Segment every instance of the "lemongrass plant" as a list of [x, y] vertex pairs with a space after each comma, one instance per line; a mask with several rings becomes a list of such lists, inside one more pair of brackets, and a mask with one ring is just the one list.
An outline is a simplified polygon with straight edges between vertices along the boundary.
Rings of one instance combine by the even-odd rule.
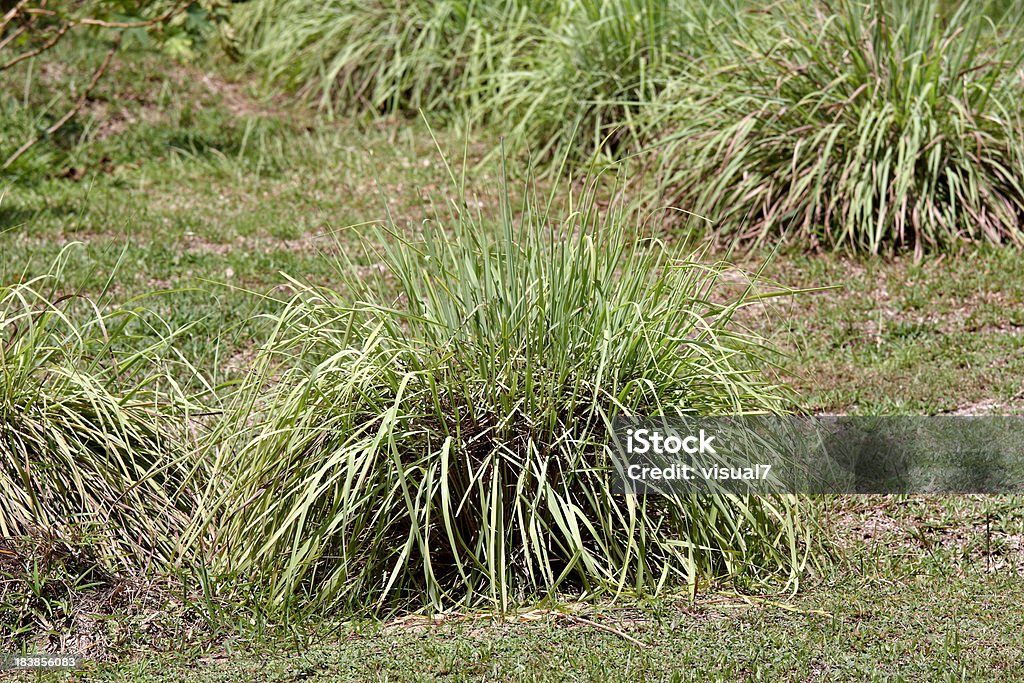
[[557, 3], [549, 0], [429, 1], [375, 0], [368, 2], [345, 0], [314, 2], [307, 0], [257, 0], [236, 9], [233, 20], [242, 54], [273, 80], [315, 99], [325, 111], [385, 113], [415, 112], [420, 109], [435, 111], [471, 108], [492, 74], [506, 69], [503, 65], [531, 43], [536, 33], [535, 25], [544, 22]]
[[738, 0], [578, 0], [560, 2], [561, 12], [545, 26], [531, 50], [521, 51], [508, 62], [511, 68], [491, 75], [487, 92], [469, 116], [481, 121], [500, 123], [510, 144], [529, 149], [535, 158], [556, 161], [567, 154], [576, 162], [586, 162], [593, 154], [620, 159], [639, 151], [652, 139], [643, 114], [671, 84], [688, 81], [692, 72], [707, 69], [717, 61], [719, 33], [750, 23], [751, 9]]
[[198, 506], [201, 476], [187, 422], [192, 405], [167, 363], [188, 363], [165, 352], [175, 337], [165, 331], [145, 327], [141, 314], [125, 305], [114, 308], [82, 295], [61, 293], [60, 284], [68, 255], [66, 248], [47, 275], [0, 286], [0, 535], [7, 537], [47, 534], [60, 538], [85, 533], [95, 540], [100, 561], [110, 570], [166, 566], [179, 558], [181, 535]]
[[1024, 87], [1021, 78], [1020, 6], [984, 8], [975, 3], [944, 3], [937, 0], [845, 0], [776, 6], [773, 30], [742, 35], [730, 41], [732, 66], [713, 77], [680, 84], [649, 110], [650, 124], [666, 142], [657, 156], [661, 182], [671, 202], [712, 220], [719, 232], [756, 241], [775, 240], [784, 235], [809, 246], [838, 247], [866, 251], [943, 249], [961, 241], [1024, 244], [1024, 130], [1019, 103]]
[[537, 157], [554, 160], [569, 152], [578, 160], [603, 151], [621, 155], [636, 151], [642, 141], [639, 112], [674, 79], [685, 77], [679, 67], [714, 57], [716, 38], [722, 24], [743, 23], [751, 14], [740, 0], [447, 0], [443, 2], [376, 0], [372, 2], [289, 0], [255, 0], [239, 7], [233, 16], [242, 54], [271, 80], [316, 100], [324, 111], [349, 114], [413, 114], [421, 110], [464, 126], [498, 125], [513, 146], [529, 149]]
[[257, 580], [269, 604], [285, 610], [301, 605], [372, 611], [469, 605], [500, 609], [561, 593], [580, 595], [647, 593], [695, 586], [706, 579], [795, 582], [807, 560], [810, 528], [795, 497], [689, 496], [639, 498], [614, 494], [607, 438], [608, 422], [618, 415], [775, 413], [787, 410], [789, 394], [765, 371], [769, 350], [732, 320], [735, 312], [757, 298], [750, 291], [727, 296], [718, 280], [724, 265], [641, 236], [644, 227], [621, 205], [601, 210], [592, 188], [560, 211], [533, 198], [515, 206], [505, 200], [500, 222], [475, 217], [461, 192], [442, 216], [409, 233], [390, 220], [369, 230], [384, 275], [360, 279], [354, 264], [341, 270], [336, 290], [290, 280], [295, 293], [279, 316], [215, 441], [223, 491], [213, 523], [215, 571]]

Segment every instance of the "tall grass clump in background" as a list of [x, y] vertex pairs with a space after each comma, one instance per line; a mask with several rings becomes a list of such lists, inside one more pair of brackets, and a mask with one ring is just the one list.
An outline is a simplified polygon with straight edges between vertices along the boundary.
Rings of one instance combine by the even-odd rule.
[[[788, 232], [805, 243], [866, 250], [940, 248], [961, 240], [1020, 244], [1024, 239], [1019, 225], [1024, 215], [1024, 138], [1021, 120], [1021, 40], [1010, 32], [998, 30], [975, 3], [960, 3], [944, 12], [937, 0], [815, 3], [806, 11], [777, 12], [777, 30], [752, 34], [732, 53], [735, 66], [704, 82], [708, 93], [694, 105], [678, 106], [672, 92], [650, 113], [668, 145], [660, 160], [662, 181], [676, 204], [712, 219], [721, 231], [761, 241]], [[997, 26], [1013, 27], [1014, 20], [1004, 17]]]
[[233, 21], [242, 53], [275, 81], [316, 99], [329, 112], [414, 113], [418, 110], [441, 111], [471, 107], [473, 92], [486, 91], [488, 78], [527, 46], [536, 31], [532, 23], [546, 21], [548, 12], [557, 4], [554, 0], [441, 0], [388, 0], [311, 2], [307, 0], [256, 0], [236, 9]]
[[504, 206], [503, 219], [495, 225], [474, 216], [463, 200], [451, 203], [449, 215], [412, 235], [390, 222], [374, 230], [383, 276], [366, 280], [349, 276], [338, 290], [300, 284], [261, 351], [232, 416], [224, 422], [217, 477], [226, 487], [216, 527], [217, 570], [257, 578], [274, 606], [308, 604], [365, 610], [474, 605], [501, 608], [556, 593], [651, 592], [722, 577], [751, 581], [795, 579], [805, 558], [807, 528], [795, 499], [721, 496], [636, 497], [613, 494], [605, 429], [614, 415], [771, 413], [785, 410], [788, 395], [763, 374], [763, 347], [731, 321], [750, 296], [727, 296], [718, 283], [722, 266], [687, 258], [657, 241], [637, 241], [637, 224], [619, 207], [600, 212], [592, 192], [559, 213], [533, 201]]
[[0, 537], [37, 536], [76, 537], [84, 532], [95, 540], [101, 561], [110, 569], [135, 569], [172, 562], [178, 550], [179, 539], [198, 503], [194, 454], [186, 427], [187, 401], [160, 358], [171, 336], [155, 344], [139, 344], [133, 329], [142, 324], [137, 314], [126, 307], [104, 312], [102, 304], [78, 295], [59, 295], [57, 287], [67, 255], [65, 250], [48, 275], [0, 288]]
[[560, 3], [561, 11], [541, 35], [534, 50], [522, 54], [512, 69], [495, 75], [489, 97], [483, 97], [480, 118], [501, 122], [507, 136], [532, 150], [540, 158], [561, 158], [568, 150], [576, 157], [585, 157], [595, 151], [623, 154], [639, 148], [636, 120], [638, 112], [666, 86], [694, 57], [699, 29], [707, 30], [714, 19], [711, 6], [722, 8], [729, 3], [650, 0], [583, 0]]
[[688, 73], [715, 56], [716, 34], [722, 23], [740, 23], [749, 14], [740, 0], [479, 0], [441, 2], [378, 0], [372, 2], [289, 0], [257, 0], [239, 7], [234, 16], [242, 53], [272, 80], [315, 98], [326, 111], [379, 114], [424, 112], [462, 124], [499, 126], [514, 147], [531, 150], [539, 159], [559, 159], [568, 151], [579, 161], [600, 150], [621, 156], [636, 151], [642, 141], [637, 118], [641, 109], [674, 79], [689, 79]]

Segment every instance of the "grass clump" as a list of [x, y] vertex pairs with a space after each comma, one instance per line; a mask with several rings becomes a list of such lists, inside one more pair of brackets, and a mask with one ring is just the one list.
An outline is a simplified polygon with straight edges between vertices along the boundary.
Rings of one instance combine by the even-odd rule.
[[716, 27], [744, 12], [736, 0], [627, 0], [488, 0], [435, 2], [383, 0], [367, 3], [336, 0], [326, 3], [303, 0], [260, 0], [248, 4], [234, 14], [242, 53], [272, 79], [315, 99], [328, 111], [414, 114], [419, 110], [463, 124], [499, 126], [512, 143], [550, 161], [570, 152], [581, 160], [600, 150], [620, 155], [636, 151], [641, 143], [638, 113], [676, 77], [710, 54]]
[[133, 328], [141, 322], [138, 313], [126, 307], [104, 310], [103, 304], [78, 295], [60, 295], [57, 287], [68, 255], [65, 249], [49, 274], [0, 288], [0, 536], [27, 537], [43, 533], [60, 537], [85, 531], [95, 542], [101, 563], [108, 569], [133, 569], [171, 562], [178, 551], [178, 540], [198, 502], [192, 486], [195, 473], [184, 414], [189, 405], [181, 389], [162, 368], [161, 352], [172, 338], [165, 333], [159, 342], [138, 344]]
[[474, 216], [463, 199], [451, 203], [447, 217], [424, 223], [422, 233], [410, 234], [391, 222], [374, 229], [383, 276], [369, 281], [351, 276], [339, 290], [300, 284], [261, 351], [232, 417], [225, 421], [218, 477], [226, 486], [218, 531], [218, 570], [259, 577], [271, 604], [287, 607], [298, 603], [370, 610], [475, 605], [505, 609], [521, 601], [565, 593], [648, 592], [724, 576], [754, 581], [796, 578], [803, 562], [807, 529], [795, 499], [739, 497], [636, 498], [613, 494], [605, 429], [614, 415], [765, 413], [785, 410], [787, 393], [761, 374], [763, 346], [734, 327], [732, 316], [750, 297], [725, 297], [718, 282], [722, 266], [686, 258], [658, 241], [636, 240], [637, 227], [621, 207], [600, 211], [592, 191], [560, 213], [534, 199], [514, 208], [507, 202], [497, 225]]
[[1024, 213], [1024, 136], [1020, 116], [1020, 41], [1000, 31], [971, 3], [960, 3], [945, 16], [939, 2], [891, 1], [815, 3], [806, 11], [779, 12], [777, 30], [747, 35], [732, 59], [736, 66], [706, 83], [711, 90], [693, 106], [676, 107], [671, 94], [654, 113], [656, 127], [673, 131], [662, 164], [663, 180], [678, 204], [708, 217], [724, 232], [760, 241], [787, 232], [807, 243], [864, 250], [940, 248], [962, 240], [1020, 244], [1024, 239], [1019, 226]]
[[446, 110], [470, 105], [472, 93], [486, 88], [486, 79], [529, 40], [528, 23], [543, 20], [553, 1], [535, 0], [462, 1], [391, 0], [310, 2], [306, 0], [257, 0], [237, 10], [234, 17], [240, 47], [245, 57], [261, 67], [271, 79], [313, 97], [328, 111], [387, 113]]
[[581, 2], [562, 2], [560, 14], [539, 36], [534, 49], [523, 54], [513, 68], [495, 76], [495, 86], [484, 100], [479, 118], [503, 122], [511, 139], [523, 141], [539, 158], [558, 158], [571, 149], [574, 156], [584, 156], [598, 150], [619, 152], [635, 150], [639, 144], [635, 121], [638, 111], [668, 83], [671, 66], [687, 54], [692, 18], [690, 3], [637, 0], [616, 3], [605, 0], [585, 0]]

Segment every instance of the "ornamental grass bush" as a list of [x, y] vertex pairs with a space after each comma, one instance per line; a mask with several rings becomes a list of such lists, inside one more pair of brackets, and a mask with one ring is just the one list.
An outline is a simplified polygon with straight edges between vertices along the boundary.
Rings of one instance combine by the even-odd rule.
[[749, 33], [732, 42], [731, 66], [698, 85], [703, 94], [693, 97], [694, 85], [681, 83], [650, 110], [652, 128], [662, 131], [663, 146], [656, 165], [666, 200], [710, 219], [719, 233], [754, 241], [776, 240], [784, 234], [803, 244], [868, 251], [942, 249], [963, 241], [1021, 245], [1024, 235], [1019, 227], [1024, 213], [1024, 129], [1021, 118], [1021, 42], [1018, 35], [1019, 4], [985, 9], [967, 2], [946, 9], [937, 1], [874, 0], [870, 2], [819, 2], [776, 10], [773, 30]]
[[609, 420], [619, 415], [776, 413], [787, 410], [790, 397], [765, 370], [769, 349], [733, 321], [736, 311], [758, 299], [751, 291], [727, 293], [719, 279], [726, 266], [639, 235], [645, 227], [621, 205], [601, 210], [591, 189], [560, 210], [537, 197], [514, 205], [505, 200], [500, 221], [481, 219], [460, 194], [446, 213], [409, 232], [390, 220], [370, 230], [383, 275], [360, 279], [353, 264], [341, 268], [335, 289], [290, 281], [295, 293], [280, 315], [217, 438], [217, 477], [223, 485], [212, 535], [217, 572], [254, 579], [270, 604], [285, 610], [300, 604], [368, 611], [469, 606], [503, 609], [547, 596], [652, 593], [718, 579], [784, 584], [798, 580], [810, 546], [810, 527], [796, 497], [705, 496], [637, 497], [614, 494], [607, 442]]
[[0, 537], [40, 536], [75, 537], [84, 534], [94, 540], [99, 561], [109, 570], [167, 567], [180, 557], [182, 536], [199, 504], [203, 476], [188, 423], [193, 404], [175, 378], [191, 366], [167, 351], [175, 336], [153, 326], [131, 306], [111, 307], [108, 299], [61, 293], [60, 284], [68, 250], [64, 251], [48, 275], [0, 286]]

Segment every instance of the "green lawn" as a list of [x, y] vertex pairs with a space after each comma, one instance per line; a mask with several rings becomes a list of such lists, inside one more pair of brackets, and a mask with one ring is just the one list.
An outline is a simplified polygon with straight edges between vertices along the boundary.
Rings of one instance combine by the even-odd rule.
[[1020, 573], [1024, 568], [1024, 514], [1012, 499], [950, 497], [887, 498], [876, 497], [827, 503], [824, 520], [834, 540], [847, 551], [846, 560], [829, 565], [819, 576], [809, 579], [798, 595], [742, 596], [730, 591], [702, 590], [696, 598], [537, 607], [501, 620], [482, 614], [341, 622], [302, 620], [287, 629], [239, 620], [236, 630], [211, 635], [200, 628], [189, 638], [166, 639], [173, 630], [158, 617], [149, 634], [144, 627], [119, 652], [119, 662], [90, 665], [67, 680], [301, 681], [508, 680], [724, 680], [1024, 680], [1024, 650], [1021, 646]]
[[[432, 625], [420, 619], [335, 623], [306, 617], [286, 628], [229, 608], [221, 625], [183, 614], [181, 603], [154, 600], [152, 628], [141, 614], [112, 615], [95, 628], [106, 636], [108, 660], [63, 677], [75, 680], [518, 680], [1024, 680], [1024, 613], [1020, 608], [1024, 550], [1024, 517], [1017, 499], [920, 497], [818, 500], [825, 537], [844, 550], [808, 579], [796, 595], [741, 597], [721, 587], [701, 587], [696, 598], [550, 608], [545, 606], [511, 621], [473, 614]], [[101, 91], [93, 114], [121, 122], [116, 130], [82, 123], [80, 146], [33, 163], [21, 176], [0, 179], [0, 274], [6, 281], [43, 273], [65, 246], [74, 241], [64, 288], [96, 294], [107, 286], [112, 303], [141, 302], [174, 326], [198, 321], [180, 348], [219, 382], [245, 371], [247, 356], [263, 334], [258, 313], [272, 312], [285, 291], [283, 273], [319, 284], [337, 282], [341, 249], [374, 276], [377, 262], [355, 225], [386, 216], [415, 225], [447, 200], [448, 178], [424, 122], [402, 119], [380, 124], [326, 123], [284, 100], [265, 99], [229, 68], [192, 66], [167, 68], [141, 54], [127, 96]], [[1017, 252], [988, 248], [921, 262], [784, 253], [774, 255], [764, 273], [770, 281], [789, 288], [837, 287], [775, 300], [768, 309], [748, 310], [744, 321], [787, 352], [780, 375], [793, 386], [807, 411], [907, 414], [1021, 412], [1024, 403], [1024, 261]], [[472, 165], [499, 142], [495, 134], [480, 130], [472, 136], [468, 184], [478, 192], [481, 212], [496, 211], [497, 164]], [[443, 150], [461, 159], [465, 137], [445, 130], [437, 134]], [[737, 256], [743, 267], [754, 268], [766, 254]]]

